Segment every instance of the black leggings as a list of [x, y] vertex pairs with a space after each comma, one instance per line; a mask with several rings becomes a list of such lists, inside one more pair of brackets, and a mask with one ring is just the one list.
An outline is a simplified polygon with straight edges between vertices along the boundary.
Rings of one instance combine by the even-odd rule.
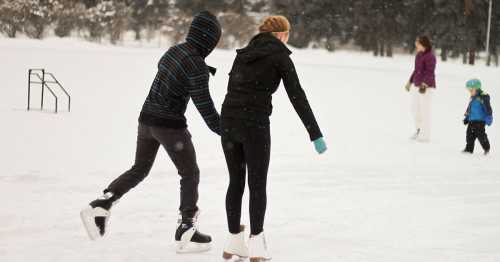
[[234, 234], [239, 233], [240, 229], [242, 198], [244, 192], [246, 171], [248, 170], [248, 181], [250, 193], [250, 203], [249, 205], [250, 213], [251, 235], [257, 235], [263, 231], [267, 200], [266, 192], [267, 176], [270, 158], [270, 147], [271, 143], [270, 134], [270, 129], [268, 124], [259, 125], [240, 120], [228, 119], [222, 119], [222, 144], [228, 168], [230, 179], [226, 197], [226, 209], [229, 231]]

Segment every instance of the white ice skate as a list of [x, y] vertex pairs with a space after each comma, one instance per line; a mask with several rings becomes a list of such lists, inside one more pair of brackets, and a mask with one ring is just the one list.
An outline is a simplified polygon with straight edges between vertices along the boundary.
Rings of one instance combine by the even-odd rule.
[[420, 129], [417, 129], [415, 133], [416, 134], [414, 134], [409, 138], [412, 140], [417, 140], [419, 137], [420, 133]]
[[109, 220], [111, 214], [110, 210], [112, 205], [115, 200], [112, 193], [107, 193], [100, 198], [93, 201], [85, 208], [80, 212], [80, 216], [83, 224], [91, 240], [96, 240], [103, 237], [107, 233], [107, 229]]
[[223, 252], [223, 257], [224, 261], [244, 261], [245, 258], [249, 257], [249, 252], [245, 237], [245, 226], [241, 224], [240, 228], [240, 232], [236, 234], [229, 234], [226, 245]]
[[250, 262], [261, 262], [268, 261], [272, 259], [268, 249], [265, 237], [264, 232], [259, 233], [261, 234], [255, 235], [251, 235], [249, 240], [249, 244], [248, 246], [249, 248]]
[[110, 212], [103, 208], [99, 207], [94, 208], [89, 206], [80, 212], [80, 216], [82, 220], [84, 227], [86, 230], [90, 239], [95, 240], [104, 236], [106, 232], [106, 230], [110, 215]]
[[197, 212], [194, 218], [193, 218], [188, 221], [182, 221], [182, 219], [178, 219], [178, 225], [175, 236], [176, 246], [176, 252], [181, 254], [186, 253], [198, 253], [207, 251], [211, 249], [211, 238], [209, 235], [203, 234], [198, 231], [197, 222], [197, 218], [199, 213]]

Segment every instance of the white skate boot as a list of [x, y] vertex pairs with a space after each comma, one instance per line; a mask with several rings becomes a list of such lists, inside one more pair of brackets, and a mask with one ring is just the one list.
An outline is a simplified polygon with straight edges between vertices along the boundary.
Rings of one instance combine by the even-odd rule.
[[255, 235], [251, 235], [249, 241], [249, 248], [250, 262], [261, 262], [268, 261], [272, 259], [268, 249], [265, 237], [264, 232], [259, 233], [261, 234]]
[[91, 202], [88, 207], [84, 208], [80, 213], [81, 220], [87, 232], [90, 239], [95, 240], [104, 236], [107, 232], [107, 228], [111, 212], [110, 211], [111, 207], [117, 202], [117, 198], [110, 191], [98, 199]]
[[418, 129], [417, 129], [415, 133], [409, 138], [412, 140], [417, 140], [419, 138], [420, 132], [422, 130]]
[[241, 224], [240, 228], [240, 232], [236, 234], [229, 234], [226, 245], [223, 252], [223, 259], [226, 261], [242, 261], [249, 256], [248, 248], [245, 237], [245, 226]]

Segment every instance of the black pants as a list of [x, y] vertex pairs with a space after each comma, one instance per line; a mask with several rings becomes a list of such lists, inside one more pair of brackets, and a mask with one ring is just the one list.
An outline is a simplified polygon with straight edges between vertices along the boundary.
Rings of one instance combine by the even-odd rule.
[[172, 161], [175, 165], [181, 178], [180, 183], [180, 197], [181, 201], [179, 209], [182, 213], [183, 219], [188, 219], [193, 217], [197, 211], [199, 175], [199, 169], [197, 165], [195, 151], [191, 139], [191, 135], [187, 129], [176, 129], [153, 127], [139, 124], [138, 131], [135, 163], [132, 168], [124, 173], [112, 182], [104, 192], [111, 192], [119, 198], [141, 182], [148, 174], [153, 164], [160, 145], [164, 147]]
[[467, 142], [465, 150], [467, 152], [473, 153], [476, 139], [478, 139], [482, 147], [485, 151], [489, 151], [490, 149], [490, 144], [487, 135], [485, 131], [485, 122], [481, 121], [473, 121], [468, 124], [468, 125], [466, 137], [466, 142]]
[[234, 234], [239, 233], [240, 229], [242, 198], [245, 188], [246, 172], [248, 169], [248, 181], [250, 193], [250, 205], [249, 203], [250, 214], [251, 234], [256, 235], [262, 232], [264, 223], [267, 201], [266, 189], [268, 168], [270, 159], [270, 148], [271, 144], [270, 133], [270, 129], [268, 124], [261, 125], [249, 123], [245, 121], [230, 119], [222, 119], [222, 144], [228, 168], [230, 179], [226, 197], [226, 209], [229, 231]]

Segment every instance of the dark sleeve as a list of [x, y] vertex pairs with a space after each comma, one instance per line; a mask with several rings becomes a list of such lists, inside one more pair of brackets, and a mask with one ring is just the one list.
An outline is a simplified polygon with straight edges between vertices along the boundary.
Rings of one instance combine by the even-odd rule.
[[490, 101], [490, 97], [488, 96], [489, 95], [485, 96], [483, 100], [486, 112], [486, 113], [488, 116], [492, 116], [492, 109]]
[[219, 114], [215, 108], [214, 104], [209, 91], [209, 72], [207, 67], [203, 61], [196, 61], [196, 67], [190, 72], [188, 72], [188, 91], [197, 109], [203, 118], [209, 128], [214, 132], [220, 135], [220, 118]]
[[320, 130], [314, 115], [307, 99], [306, 95], [301, 86], [293, 62], [287, 54], [284, 54], [277, 56], [278, 63], [277, 61], [278, 70], [280, 74], [284, 84], [286, 91], [291, 102], [294, 108], [307, 130], [309, 134], [311, 141], [313, 141], [323, 136]]
[[430, 87], [431, 80], [429, 79], [433, 74], [434, 76], [436, 65], [436, 57], [433, 55], [431, 55], [430, 58], [425, 60], [425, 70], [428, 71], [427, 74], [423, 74], [425, 75], [424, 83], [428, 84]]

